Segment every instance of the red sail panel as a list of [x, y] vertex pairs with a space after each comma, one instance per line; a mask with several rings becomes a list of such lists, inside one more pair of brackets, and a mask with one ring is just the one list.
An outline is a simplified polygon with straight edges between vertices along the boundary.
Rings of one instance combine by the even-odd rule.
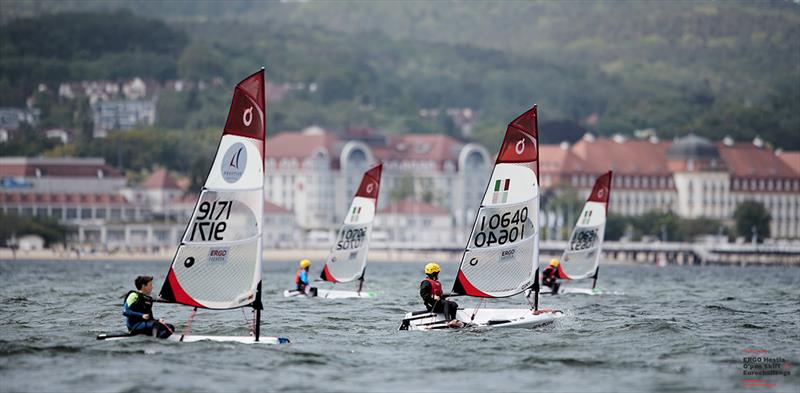
[[377, 205], [377, 199], [379, 194], [379, 190], [382, 170], [382, 163], [380, 163], [367, 171], [364, 175], [355, 196], [375, 199], [376, 207]]
[[451, 292], [455, 294], [468, 295], [468, 296], [489, 298], [494, 297], [481, 291], [471, 284], [462, 271], [459, 268], [458, 274]]
[[330, 273], [328, 269], [328, 265], [326, 264], [322, 272], [321, 276], [320, 276], [322, 280], [336, 283], [339, 281], [335, 279]]
[[587, 201], [597, 202], [604, 203], [607, 213], [608, 207], [608, 203], [610, 196], [611, 187], [612, 181], [612, 171], [610, 171], [605, 174], [599, 177], [596, 181], [591, 192], [589, 197]]
[[265, 140], [265, 71], [262, 69], [241, 81], [235, 88], [229, 113], [224, 130], [224, 134], [232, 134], [261, 140]]
[[162, 300], [202, 308], [207, 308], [196, 301], [187, 294], [181, 286], [176, 277], [174, 271], [170, 268], [167, 279], [162, 288], [159, 296]]
[[538, 160], [538, 144], [537, 107], [535, 106], [521, 115], [508, 125], [503, 144], [498, 155], [496, 163], [511, 163], [532, 162]]

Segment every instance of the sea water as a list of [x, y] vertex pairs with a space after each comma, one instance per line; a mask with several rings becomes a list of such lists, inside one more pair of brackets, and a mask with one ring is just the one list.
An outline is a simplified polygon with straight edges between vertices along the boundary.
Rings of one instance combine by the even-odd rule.
[[[277, 391], [317, 392], [386, 391], [472, 392], [498, 391], [591, 392], [800, 391], [800, 269], [780, 267], [698, 267], [604, 266], [600, 272], [601, 296], [565, 295], [540, 297], [540, 306], [563, 310], [567, 315], [552, 325], [530, 330], [498, 329], [415, 332], [397, 330], [404, 312], [421, 309], [418, 288], [424, 263], [370, 263], [364, 290], [378, 291], [378, 299], [329, 299], [283, 298], [282, 291], [292, 286], [296, 263], [264, 263], [264, 306], [262, 335], [288, 337], [293, 343], [279, 346], [224, 343], [174, 343], [143, 337], [120, 341], [95, 341], [97, 333], [125, 331], [120, 303], [137, 275], [154, 275], [157, 293], [168, 267], [168, 262], [75, 261], [0, 261], [0, 391], [103, 391], [130, 392], [223, 391], [248, 392]], [[193, 334], [246, 335], [250, 310], [199, 311], [190, 328]], [[155, 304], [155, 314], [183, 330], [191, 311], [187, 306]], [[524, 298], [486, 300], [482, 307], [527, 307]], [[450, 286], [458, 265], [443, 264], [442, 280], [446, 290]], [[475, 308], [477, 299], [455, 298], [463, 308]], [[354, 289], [353, 283], [335, 286], [339, 289]], [[311, 272], [318, 272], [321, 264], [315, 263]]]

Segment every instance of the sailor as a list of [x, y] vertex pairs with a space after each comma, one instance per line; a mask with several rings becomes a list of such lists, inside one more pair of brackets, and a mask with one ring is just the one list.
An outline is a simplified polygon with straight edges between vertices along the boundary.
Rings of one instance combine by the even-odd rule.
[[308, 272], [310, 268], [311, 262], [309, 259], [302, 259], [299, 264], [299, 268], [295, 276], [296, 291], [306, 294], [310, 296], [316, 296], [316, 288], [310, 287], [309, 283]]
[[444, 299], [448, 296], [443, 293], [441, 284], [438, 280], [438, 275], [441, 270], [439, 265], [434, 262], [430, 262], [425, 266], [424, 271], [427, 277], [420, 283], [420, 294], [427, 310], [431, 312], [444, 314], [449, 327], [454, 328], [458, 328], [463, 327], [463, 323], [456, 318], [456, 313], [458, 309], [457, 303]]
[[551, 288], [551, 294], [556, 295], [560, 286], [558, 279], [560, 276], [560, 270], [559, 263], [557, 259], [551, 259], [550, 264], [543, 272], [542, 277], [542, 284], [547, 287]]
[[130, 334], [135, 335], [139, 334], [152, 335], [161, 338], [166, 338], [170, 336], [174, 330], [174, 326], [170, 324], [165, 323], [163, 319], [156, 320], [152, 312], [153, 299], [150, 295], [153, 288], [153, 277], [149, 276], [138, 276], [135, 280], [135, 285], [137, 290], [128, 292], [125, 296], [125, 300], [123, 304], [123, 314], [126, 318], [126, 324]]

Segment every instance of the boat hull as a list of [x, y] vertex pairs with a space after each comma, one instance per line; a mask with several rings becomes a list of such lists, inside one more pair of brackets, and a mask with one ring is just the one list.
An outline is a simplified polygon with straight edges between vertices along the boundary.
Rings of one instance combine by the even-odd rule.
[[[472, 309], [458, 309], [456, 318], [470, 327], [509, 328], [532, 328], [552, 323], [563, 315], [562, 311], [552, 310], [541, 310], [537, 313], [530, 309], [480, 309], [476, 312]], [[431, 330], [448, 329], [447, 323], [443, 314], [423, 311], [406, 313], [399, 330]]]
[[373, 298], [377, 297], [377, 292], [363, 291], [359, 292], [355, 291], [335, 290], [317, 289], [317, 296], [313, 296], [302, 292], [286, 290], [284, 292], [284, 297], [312, 297], [332, 299], [359, 298]]
[[[592, 289], [590, 288], [561, 287], [560, 287], [559, 290], [558, 295], [565, 294], [578, 294], [592, 296], [603, 295], [603, 290], [599, 288]], [[540, 294], [551, 294], [550, 288], [545, 287], [540, 290]]]
[[[254, 336], [218, 336], [196, 335], [183, 335], [173, 334], [166, 339], [166, 341], [179, 342], [197, 342], [202, 341], [225, 342], [232, 342], [244, 344], [266, 344], [273, 345], [290, 343], [289, 339], [281, 337], [260, 337], [257, 342]], [[143, 335], [117, 334], [101, 334], [97, 336], [97, 340], [109, 341], [113, 341], [131, 339]]]

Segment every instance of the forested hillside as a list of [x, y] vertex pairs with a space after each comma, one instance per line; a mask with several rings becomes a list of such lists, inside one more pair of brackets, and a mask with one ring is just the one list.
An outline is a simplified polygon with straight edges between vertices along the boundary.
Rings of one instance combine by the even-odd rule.
[[[164, 80], [175, 77], [200, 80], [221, 76], [229, 85], [263, 64], [271, 80], [317, 84], [317, 91], [293, 94], [269, 109], [271, 129], [297, 129], [314, 123], [333, 128], [357, 125], [384, 128], [391, 132], [455, 132], [446, 118], [432, 121], [418, 117], [421, 108], [471, 107], [479, 115], [474, 135], [483, 142], [494, 142], [508, 120], [534, 103], [539, 104], [543, 124], [560, 125], [542, 131], [545, 141], [569, 139], [584, 129], [607, 135], [654, 127], [663, 138], [693, 132], [717, 139], [725, 135], [748, 140], [757, 134], [777, 146], [800, 149], [800, 6], [791, 2], [443, 2], [326, 2], [292, 3], [238, 2], [63, 1], [59, 2], [2, 2], [4, 22], [0, 31], [0, 102], [8, 104], [24, 100], [24, 90], [37, 80], [51, 82], [95, 78], [120, 78], [135, 74]], [[172, 115], [168, 128], [218, 127], [218, 117], [224, 117], [229, 89], [211, 90], [202, 97], [177, 96], [163, 98]], [[94, 14], [47, 14], [66, 9], [99, 12]], [[138, 16], [116, 12], [121, 6]]]

